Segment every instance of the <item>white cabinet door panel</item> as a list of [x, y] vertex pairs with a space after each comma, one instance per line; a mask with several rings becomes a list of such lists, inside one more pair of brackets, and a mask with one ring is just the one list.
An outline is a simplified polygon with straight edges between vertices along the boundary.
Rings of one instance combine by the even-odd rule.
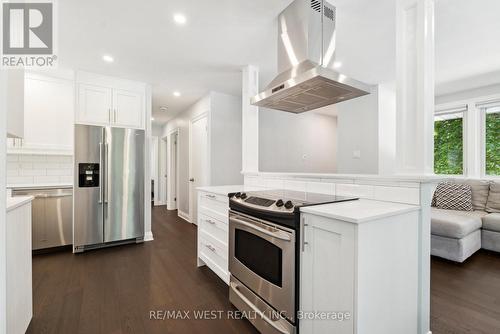
[[80, 83], [78, 86], [78, 106], [76, 123], [85, 124], [94, 124], [105, 125], [109, 124], [111, 116], [113, 97], [112, 90], [111, 88], [103, 87]]
[[303, 239], [306, 243], [301, 254], [300, 310], [304, 312], [350, 312], [350, 320], [339, 321], [331, 319], [325, 320], [313, 320], [305, 318], [300, 321], [300, 332], [310, 334], [323, 333], [354, 334], [353, 318], [354, 309], [354, 293], [355, 243], [355, 232], [353, 224], [330, 220], [320, 217], [308, 215], [304, 215], [304, 221], [307, 225], [304, 229]]
[[143, 94], [136, 92], [119, 89], [113, 89], [113, 105], [112, 124], [116, 126], [123, 127], [143, 128], [144, 112], [144, 103]]
[[27, 77], [25, 84], [25, 135], [22, 144], [23, 149], [58, 150], [72, 150], [73, 146], [74, 100], [74, 85], [72, 81], [47, 78], [33, 78]]

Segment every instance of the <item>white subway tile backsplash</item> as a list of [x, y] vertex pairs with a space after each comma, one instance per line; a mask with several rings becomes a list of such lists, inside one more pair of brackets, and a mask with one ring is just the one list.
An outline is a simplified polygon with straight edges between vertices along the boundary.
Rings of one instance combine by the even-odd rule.
[[46, 171], [46, 175], [51, 176], [71, 176], [72, 174], [72, 169], [47, 169]]
[[363, 198], [368, 199], [373, 199], [374, 195], [374, 186], [368, 185], [346, 184], [337, 184], [336, 187], [336, 195], [343, 196], [351, 196]]
[[10, 184], [25, 184], [29, 183], [29, 184], [33, 183], [33, 177], [14, 176], [8, 176], [7, 179], [7, 183]]
[[46, 170], [44, 169], [29, 169], [25, 168], [27, 169], [20, 169], [20, 176], [42, 176], [46, 175]]
[[34, 176], [33, 181], [33, 183], [51, 183], [60, 182], [59, 177], [57, 176]]
[[306, 189], [307, 187], [307, 192], [318, 193], [323, 194], [334, 195], [335, 193], [334, 184], [332, 183], [311, 182], [310, 182], [307, 182]]
[[73, 171], [72, 156], [35, 155], [30, 155], [22, 154], [18, 155], [14, 154], [9, 154], [7, 160], [7, 184], [26, 184], [49, 183], [55, 183], [59, 182], [70, 183], [73, 181]]
[[60, 179], [59, 182], [70, 183], [74, 182], [73, 181], [73, 176], [60, 176], [59, 179]]

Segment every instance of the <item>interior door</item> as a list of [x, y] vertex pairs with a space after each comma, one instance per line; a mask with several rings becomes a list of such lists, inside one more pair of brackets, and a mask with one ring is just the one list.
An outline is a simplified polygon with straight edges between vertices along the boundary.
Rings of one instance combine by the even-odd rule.
[[112, 99], [112, 89], [110, 88], [84, 84], [78, 84], [78, 104], [77, 121], [78, 123], [108, 125], [111, 119]]
[[105, 166], [106, 184], [104, 195], [105, 206], [104, 223], [104, 242], [132, 239], [144, 236], [144, 208], [145, 142], [144, 130], [117, 128], [106, 127], [106, 144], [105, 148], [106, 162]]
[[197, 192], [195, 188], [208, 185], [208, 134], [207, 129], [208, 121], [207, 116], [205, 116], [191, 121], [190, 134], [191, 134], [190, 157], [191, 164], [190, 187], [190, 214], [192, 223], [197, 224]]
[[119, 89], [113, 89], [113, 106], [112, 123], [117, 126], [128, 127], [143, 128], [144, 112], [144, 107], [143, 94], [131, 91]]

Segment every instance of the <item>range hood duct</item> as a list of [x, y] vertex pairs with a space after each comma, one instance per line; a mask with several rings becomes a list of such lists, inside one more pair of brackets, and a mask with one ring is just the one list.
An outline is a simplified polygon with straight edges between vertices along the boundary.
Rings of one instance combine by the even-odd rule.
[[346, 76], [334, 70], [334, 65], [336, 44], [336, 8], [324, 0], [295, 0], [278, 17], [279, 34], [278, 39], [278, 69], [279, 75], [268, 85], [264, 91], [250, 99], [252, 105], [295, 113], [300, 113], [369, 94], [370, 86]]

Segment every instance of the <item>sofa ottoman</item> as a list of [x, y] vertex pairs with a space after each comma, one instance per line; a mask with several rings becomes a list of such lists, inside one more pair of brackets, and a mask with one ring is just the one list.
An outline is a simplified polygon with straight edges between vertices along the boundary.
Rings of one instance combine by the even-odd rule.
[[500, 252], [500, 213], [492, 213], [487, 215], [482, 218], [483, 225], [482, 226], [482, 248], [493, 251]]
[[483, 211], [465, 211], [447, 210], [435, 208], [431, 208], [431, 254], [439, 257], [458, 262], [463, 262], [474, 253], [481, 248], [481, 236], [482, 218], [488, 214]]

